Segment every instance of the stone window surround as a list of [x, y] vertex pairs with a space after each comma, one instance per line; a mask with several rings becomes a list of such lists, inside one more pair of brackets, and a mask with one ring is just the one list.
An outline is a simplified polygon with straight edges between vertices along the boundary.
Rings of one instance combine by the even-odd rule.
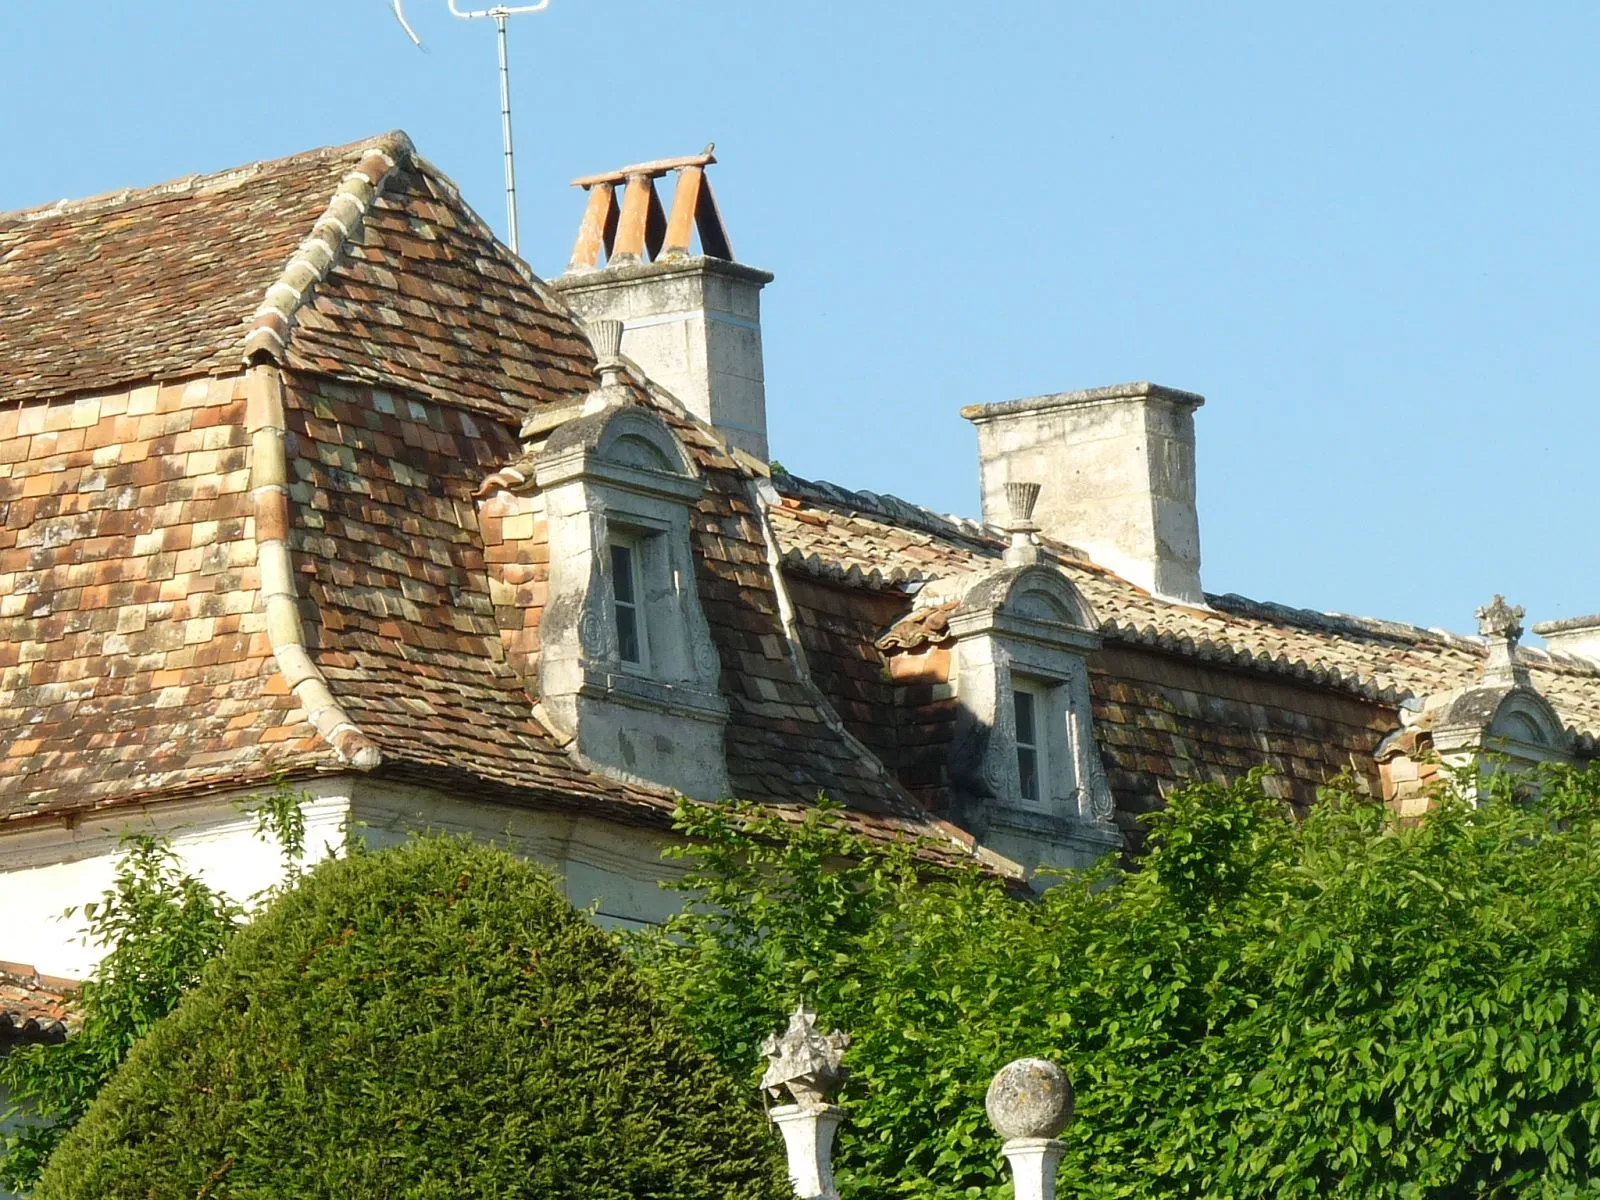
[[[1044, 565], [998, 571], [974, 587], [950, 619], [956, 695], [973, 720], [990, 731], [981, 771], [992, 796], [989, 818], [997, 825], [1024, 831], [1057, 832], [1086, 825], [1104, 828], [1111, 837], [1112, 798], [1093, 737], [1087, 658], [1101, 643], [1085, 605], [1065, 576]], [[1035, 687], [1041, 702], [1037, 710], [1041, 736], [1041, 801], [1035, 802], [1021, 798], [1013, 693], [1018, 683]]]
[[[550, 537], [549, 597], [541, 624], [540, 691], [542, 705], [556, 727], [576, 739], [578, 752], [596, 767], [702, 799], [718, 799], [727, 791], [723, 734], [729, 710], [720, 692], [720, 662], [698, 599], [691, 539], [691, 512], [705, 489], [690, 458], [665, 423], [642, 407], [613, 405], [569, 421], [554, 432], [537, 458], [535, 481], [543, 498]], [[642, 551], [639, 570], [644, 586], [639, 610], [649, 651], [647, 668], [620, 660], [609, 546], [618, 539], [631, 541]]]

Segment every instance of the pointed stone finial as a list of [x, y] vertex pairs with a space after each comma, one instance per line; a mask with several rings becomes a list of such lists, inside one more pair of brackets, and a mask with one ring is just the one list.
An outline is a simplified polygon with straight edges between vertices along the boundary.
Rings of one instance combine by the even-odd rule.
[[790, 1178], [799, 1200], [840, 1200], [832, 1174], [831, 1158], [834, 1136], [844, 1117], [843, 1110], [828, 1102], [828, 1097], [849, 1075], [840, 1062], [849, 1042], [848, 1035], [838, 1031], [824, 1037], [816, 1028], [816, 1014], [801, 1003], [792, 1016], [785, 1033], [766, 1038], [761, 1050], [770, 1062], [760, 1086], [776, 1099], [786, 1090], [796, 1103], [771, 1108], [768, 1114], [784, 1138]]
[[787, 1090], [797, 1103], [804, 1105], [824, 1104], [848, 1076], [848, 1070], [841, 1066], [842, 1057], [850, 1042], [849, 1036], [839, 1030], [825, 1036], [816, 1027], [816, 1014], [802, 1002], [791, 1016], [788, 1027], [782, 1035], [769, 1036], [762, 1045], [762, 1052], [770, 1061], [760, 1085], [776, 1100]]
[[1484, 669], [1484, 679], [1490, 682], [1528, 684], [1526, 669], [1516, 663], [1516, 648], [1523, 631], [1522, 620], [1525, 614], [1524, 607], [1508, 605], [1500, 594], [1495, 594], [1489, 604], [1476, 610], [1479, 632], [1488, 645], [1488, 655]]
[[1066, 1145], [1056, 1138], [1071, 1119], [1075, 1102], [1071, 1086], [1065, 1072], [1055, 1064], [1037, 1057], [1014, 1060], [995, 1075], [986, 1095], [986, 1109], [992, 1125], [1005, 1140], [1002, 1150], [1013, 1171], [1015, 1200], [1055, 1200], [1057, 1173]]
[[1025, 566], [1040, 561], [1039, 549], [1033, 535], [1038, 531], [1039, 527], [1032, 517], [1041, 489], [1040, 482], [1008, 481], [1004, 486], [1008, 512], [1006, 530], [1010, 536], [1010, 543], [1004, 559], [1009, 566]]

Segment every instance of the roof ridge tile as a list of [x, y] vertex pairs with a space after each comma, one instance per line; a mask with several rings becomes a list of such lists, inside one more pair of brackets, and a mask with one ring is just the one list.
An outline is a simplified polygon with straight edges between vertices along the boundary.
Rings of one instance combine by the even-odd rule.
[[416, 150], [407, 134], [397, 131], [366, 142], [361, 157], [341, 181], [309, 233], [298, 246], [276, 280], [270, 284], [243, 340], [242, 357], [247, 362], [262, 354], [281, 365], [300, 310], [330, 270], [351, 237], [355, 235], [372, 204], [397, 169], [412, 160]]
[[410, 145], [410, 138], [400, 129], [345, 144], [322, 147], [276, 158], [259, 160], [213, 172], [194, 173], [143, 187], [128, 187], [88, 197], [62, 199], [7, 212], [0, 212], [0, 225], [48, 220], [60, 216], [71, 216], [132, 207], [181, 195], [221, 191], [242, 185], [270, 171], [322, 161], [333, 161], [386, 143]]

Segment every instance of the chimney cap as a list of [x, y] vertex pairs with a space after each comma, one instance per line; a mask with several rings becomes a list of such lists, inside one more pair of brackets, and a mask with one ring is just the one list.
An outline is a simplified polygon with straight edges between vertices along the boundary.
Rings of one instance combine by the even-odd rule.
[[1532, 632], [1541, 637], [1592, 630], [1600, 631], [1600, 613], [1560, 619], [1537, 623], [1531, 627]]
[[1060, 408], [1086, 406], [1120, 400], [1135, 399], [1159, 400], [1196, 408], [1206, 403], [1203, 395], [1144, 381], [1048, 394], [1009, 401], [971, 405], [961, 409], [960, 415], [970, 421], [979, 422], [1014, 414]]
[[[733, 261], [735, 257], [705, 169], [716, 161], [711, 143], [700, 154], [639, 163], [573, 180], [573, 186], [583, 188], [589, 196], [566, 272], [567, 276], [600, 271], [602, 256], [608, 269], [614, 266], [676, 261], [689, 258], [694, 234], [698, 231], [702, 253], [707, 258]], [[672, 171], [678, 173], [670, 210], [664, 207], [655, 182]], [[616, 189], [620, 185], [624, 189], [619, 203]]]

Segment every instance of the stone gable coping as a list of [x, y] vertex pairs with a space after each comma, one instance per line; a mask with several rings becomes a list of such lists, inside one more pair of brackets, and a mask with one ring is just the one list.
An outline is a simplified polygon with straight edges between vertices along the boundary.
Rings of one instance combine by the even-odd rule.
[[278, 279], [271, 284], [243, 339], [242, 354], [246, 364], [261, 354], [281, 365], [299, 310], [339, 256], [346, 242], [358, 231], [366, 211], [396, 167], [411, 158], [415, 148], [407, 135], [397, 130], [373, 140], [350, 172], [341, 180], [323, 212], [289, 260]]

